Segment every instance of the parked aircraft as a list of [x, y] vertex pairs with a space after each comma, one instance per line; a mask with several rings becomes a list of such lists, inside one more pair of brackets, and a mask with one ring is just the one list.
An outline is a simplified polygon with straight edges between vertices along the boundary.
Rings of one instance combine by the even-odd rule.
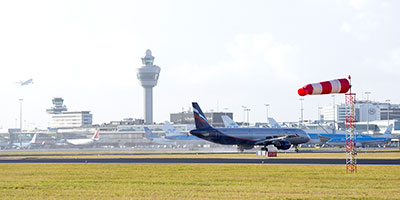
[[273, 119], [275, 118], [268, 118], [268, 121], [271, 128], [283, 128]]
[[34, 134], [34, 135], [30, 141], [28, 142], [15, 142], [14, 141], [13, 146], [19, 149], [22, 148], [28, 148], [34, 144], [36, 143], [37, 134]]
[[268, 151], [267, 146], [270, 145], [274, 145], [277, 149], [284, 150], [289, 149], [292, 145], [298, 150], [297, 145], [305, 143], [309, 141], [309, 137], [303, 130], [294, 128], [280, 128], [282, 129], [271, 128], [215, 128], [211, 125], [209, 123], [204, 114], [197, 103], [193, 101], [193, 110], [195, 121], [196, 129], [190, 131], [191, 134], [203, 139], [216, 143], [220, 144], [233, 145], [238, 145], [239, 150], [242, 151], [245, 149], [252, 149], [255, 145], [260, 145], [264, 146], [262, 150]]
[[235, 122], [228, 116], [226, 115], [222, 115], [221, 117], [223, 121], [225, 128], [239, 128], [239, 125]]
[[[378, 146], [386, 144], [392, 140], [391, 134], [393, 126], [393, 124], [390, 124], [386, 130], [383, 136], [376, 136], [360, 135], [356, 135], [356, 146], [363, 146], [361, 147], [367, 146], [378, 145]], [[335, 137], [326, 142], [327, 145], [336, 146], [345, 146], [346, 144], [346, 136], [342, 137]]]
[[148, 127], [144, 127], [145, 133], [145, 138], [146, 138], [150, 140], [155, 143], [160, 144], [176, 145], [175, 141], [168, 139], [167, 138], [158, 136], [153, 133]]
[[66, 142], [73, 145], [88, 145], [94, 143], [94, 142], [99, 140], [99, 130], [96, 130], [92, 137], [89, 139], [67, 139]]
[[189, 133], [185, 134], [180, 133], [180, 132], [167, 121], [166, 120], [163, 126], [163, 130], [165, 131], [166, 137], [168, 139], [176, 140], [181, 142], [185, 141], [188, 142], [192, 141], [198, 143], [202, 141], [204, 141], [199, 138], [191, 135]]
[[20, 81], [16, 83], [20, 84], [20, 86], [25, 86], [26, 85], [33, 84], [33, 79], [32, 78], [25, 81]]

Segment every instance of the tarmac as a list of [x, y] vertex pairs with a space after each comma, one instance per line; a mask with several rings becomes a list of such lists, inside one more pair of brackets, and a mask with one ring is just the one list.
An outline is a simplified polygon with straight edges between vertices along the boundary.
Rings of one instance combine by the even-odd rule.
[[[79, 164], [286, 164], [317, 165], [345, 165], [345, 159], [296, 159], [268, 158], [259, 159], [257, 158], [33, 158], [11, 159], [0, 159], [0, 164], [18, 164], [16, 163], [24, 164], [28, 163], [32, 164], [36, 163], [47, 164], [72, 164], [70, 163]], [[400, 159], [357, 159], [357, 165], [400, 165]]]

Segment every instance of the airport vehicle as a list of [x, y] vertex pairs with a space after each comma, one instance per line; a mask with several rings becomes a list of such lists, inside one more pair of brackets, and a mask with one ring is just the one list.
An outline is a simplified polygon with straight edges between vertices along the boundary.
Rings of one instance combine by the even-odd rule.
[[145, 138], [146, 138], [155, 143], [160, 144], [176, 145], [175, 141], [168, 139], [167, 138], [158, 136], [153, 133], [148, 127], [144, 127], [145, 133]]
[[239, 125], [235, 122], [228, 116], [226, 115], [222, 115], [221, 117], [223, 121], [225, 128], [239, 128]]
[[295, 128], [219, 128], [215, 128], [211, 125], [209, 123], [197, 102], [192, 103], [196, 129], [190, 131], [191, 134], [203, 139], [219, 144], [234, 145], [238, 145], [238, 149], [241, 151], [254, 148], [254, 146], [259, 145], [263, 146], [262, 150], [268, 151], [267, 145], [273, 145], [280, 150], [286, 150], [293, 146], [294, 146], [298, 152], [298, 145], [309, 141], [309, 137], [303, 130]]
[[33, 79], [32, 78], [25, 81], [20, 81], [16, 83], [21, 85], [19, 86], [25, 86], [26, 85], [33, 84]]
[[[379, 146], [384, 145], [390, 142], [392, 138], [391, 135], [393, 124], [392, 124], [390, 125], [389, 125], [385, 132], [383, 136], [374, 136], [360, 135], [356, 135], [356, 146], [360, 146], [364, 147], [369, 146]], [[335, 137], [327, 141], [326, 144], [332, 146], [345, 146], [346, 144], [346, 137], [345, 134], [343, 138], [343, 136], [339, 137]]]
[[88, 139], [67, 139], [66, 142], [73, 145], [88, 145], [94, 143], [94, 142], [99, 140], [99, 130], [96, 130], [92, 137]]
[[28, 142], [15, 142], [13, 143], [13, 147], [17, 148], [18, 149], [24, 148], [28, 148], [32, 146], [32, 145], [36, 143], [37, 134], [34, 134], [34, 135], [30, 141]]

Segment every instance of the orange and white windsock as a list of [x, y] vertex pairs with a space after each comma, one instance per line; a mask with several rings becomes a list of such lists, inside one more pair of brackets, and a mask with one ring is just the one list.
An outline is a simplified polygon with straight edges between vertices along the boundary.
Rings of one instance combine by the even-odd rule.
[[346, 93], [350, 88], [350, 83], [348, 79], [344, 78], [345, 79], [338, 79], [316, 83], [308, 84], [304, 86], [298, 90], [298, 94], [301, 96], [310, 95], [331, 94], [336, 93]]

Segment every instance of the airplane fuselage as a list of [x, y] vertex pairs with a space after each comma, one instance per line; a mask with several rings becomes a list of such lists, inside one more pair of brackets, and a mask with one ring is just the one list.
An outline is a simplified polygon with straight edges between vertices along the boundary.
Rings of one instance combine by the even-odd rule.
[[67, 139], [66, 142], [71, 144], [74, 145], [88, 145], [94, 143], [94, 140], [92, 139]]
[[190, 133], [200, 138], [216, 143], [220, 144], [237, 145], [256, 145], [257, 141], [259, 141], [270, 137], [286, 135], [297, 135], [296, 137], [292, 137], [284, 139], [295, 145], [304, 143], [308, 142], [310, 138], [308, 136], [304, 131], [300, 129], [280, 128], [219, 128], [217, 129], [211, 128], [209, 129], [197, 129], [190, 131]]

